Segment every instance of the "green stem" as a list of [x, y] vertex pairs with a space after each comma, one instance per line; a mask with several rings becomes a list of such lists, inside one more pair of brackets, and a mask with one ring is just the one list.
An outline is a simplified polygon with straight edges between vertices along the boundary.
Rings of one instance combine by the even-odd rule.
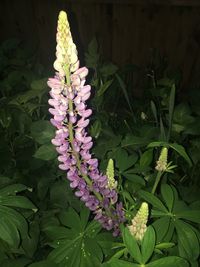
[[[87, 175], [83, 174], [81, 170], [81, 161], [80, 161], [78, 153], [75, 150], [73, 145], [74, 141], [73, 126], [71, 122], [70, 121], [68, 125], [69, 129], [69, 140], [72, 148], [72, 152], [76, 159], [78, 170], [79, 168], [79, 171], [86, 182], [90, 187], [92, 186], [92, 182]], [[73, 102], [70, 98], [68, 103], [69, 105], [69, 112], [73, 112]], [[93, 192], [99, 201], [102, 201], [102, 196], [97, 192], [93, 190]], [[67, 72], [66, 70], [66, 77], [67, 85], [70, 86], [70, 82], [69, 71]]]
[[163, 173], [163, 172], [158, 171], [154, 184], [152, 189], [151, 193], [154, 194], [160, 181], [161, 177]]

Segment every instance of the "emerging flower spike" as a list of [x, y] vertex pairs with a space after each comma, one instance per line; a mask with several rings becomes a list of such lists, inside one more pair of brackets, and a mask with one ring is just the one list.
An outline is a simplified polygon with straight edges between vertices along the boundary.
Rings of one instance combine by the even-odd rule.
[[112, 159], [109, 159], [108, 165], [107, 167], [106, 174], [108, 178], [108, 183], [107, 187], [111, 189], [115, 189], [117, 186], [117, 182], [114, 177], [114, 163]]
[[141, 241], [143, 238], [147, 228], [146, 223], [147, 225], [148, 215], [148, 204], [145, 202], [144, 201], [141, 205], [141, 206], [135, 217], [132, 220], [132, 225], [128, 226], [130, 233], [137, 239], [135, 240]]
[[156, 165], [155, 169], [158, 171], [163, 172], [167, 170], [167, 166], [168, 162], [167, 164], [168, 156], [168, 149], [165, 147], [163, 147], [161, 151], [160, 156], [157, 162], [156, 161]]
[[78, 58], [75, 44], [73, 42], [66, 13], [61, 10], [58, 20], [57, 35], [56, 60], [53, 67], [58, 71], [54, 78], [48, 79], [48, 84], [51, 89], [49, 103], [53, 107], [48, 110], [53, 116], [51, 123], [57, 128], [55, 138], [51, 141], [56, 147], [58, 154], [59, 168], [67, 172], [67, 177], [70, 182], [70, 187], [75, 190], [75, 195], [81, 199], [85, 204], [95, 215], [95, 219], [99, 221], [105, 229], [109, 230], [114, 229], [113, 235], [117, 235], [120, 233], [119, 226], [125, 219], [122, 203], [117, 203], [118, 197], [117, 192], [110, 182], [107, 176], [99, 172], [98, 165], [98, 160], [92, 157], [90, 150], [93, 145], [92, 139], [88, 134], [86, 128], [89, 124], [89, 120], [92, 110], [88, 108], [86, 102], [89, 98], [91, 93], [91, 89], [90, 85], [85, 85], [86, 78], [88, 71], [86, 67], [78, 68]]

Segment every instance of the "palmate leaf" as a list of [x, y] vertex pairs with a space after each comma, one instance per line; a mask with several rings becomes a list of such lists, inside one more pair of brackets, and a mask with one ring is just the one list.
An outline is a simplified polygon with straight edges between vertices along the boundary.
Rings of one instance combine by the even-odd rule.
[[71, 208], [67, 212], [63, 213], [59, 216], [60, 220], [65, 227], [48, 227], [44, 230], [49, 237], [57, 239], [55, 243], [54, 241], [55, 249], [49, 254], [48, 258], [49, 260], [62, 265], [60, 266], [75, 267], [73, 266], [88, 267], [99, 266], [103, 259], [102, 251], [98, 243], [98, 235], [97, 235], [101, 228], [100, 224], [96, 221], [88, 222], [89, 214], [88, 210], [84, 207], [81, 211], [80, 216]]
[[18, 247], [20, 242], [28, 236], [28, 227], [27, 222], [20, 212], [19, 212], [13, 208], [30, 209], [34, 211], [38, 211], [37, 210], [34, 204], [27, 198], [23, 196], [16, 195], [16, 193], [23, 191], [27, 189], [27, 187], [21, 184], [13, 184], [2, 188], [0, 191], [0, 238], [9, 244], [11, 247], [16, 248]]

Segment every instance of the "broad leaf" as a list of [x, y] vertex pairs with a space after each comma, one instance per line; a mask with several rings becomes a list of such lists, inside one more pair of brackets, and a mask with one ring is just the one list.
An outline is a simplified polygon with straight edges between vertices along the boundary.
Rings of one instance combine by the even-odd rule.
[[178, 244], [180, 256], [185, 257], [191, 260], [196, 260], [199, 256], [200, 249], [199, 246], [199, 242], [195, 232], [193, 230], [188, 224], [180, 220], [177, 220], [175, 223], [176, 230], [178, 235]]
[[123, 238], [125, 245], [127, 248], [129, 252], [134, 259], [135, 260], [139, 263], [142, 263], [142, 257], [139, 246], [134, 236], [132, 236], [128, 228], [126, 226], [123, 230]]
[[51, 144], [45, 144], [41, 146], [40, 146], [38, 150], [35, 152], [34, 157], [39, 159], [46, 160], [51, 160], [56, 158], [57, 154], [57, 153], [53, 145]]
[[39, 121], [33, 122], [31, 126], [31, 134], [34, 139], [40, 144], [42, 144], [49, 143], [52, 138], [53, 138], [55, 134], [55, 130], [53, 126], [51, 125], [49, 121], [41, 120]]
[[161, 187], [161, 193], [167, 207], [168, 207], [169, 211], [172, 211], [174, 203], [175, 197], [174, 198], [174, 193], [172, 189], [169, 185], [166, 184], [162, 184]]

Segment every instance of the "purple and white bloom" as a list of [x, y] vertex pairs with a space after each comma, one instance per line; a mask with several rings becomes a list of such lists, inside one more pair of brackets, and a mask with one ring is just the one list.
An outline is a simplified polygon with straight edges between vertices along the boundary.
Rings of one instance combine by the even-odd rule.
[[51, 89], [49, 103], [52, 107], [48, 109], [52, 116], [51, 122], [56, 128], [56, 134], [52, 141], [55, 146], [58, 153], [59, 168], [67, 172], [67, 177], [70, 182], [70, 187], [75, 190], [75, 195], [81, 199], [85, 204], [94, 214], [94, 218], [100, 222], [105, 229], [109, 230], [114, 229], [113, 235], [117, 235], [120, 233], [119, 229], [119, 225], [125, 221], [124, 213], [122, 203], [117, 203], [118, 199], [118, 194], [113, 180], [109, 182], [108, 175], [101, 174], [98, 168], [98, 160], [94, 158], [90, 151], [93, 145], [92, 139], [87, 132], [87, 127], [89, 123], [89, 118], [93, 111], [87, 107], [86, 100], [90, 99], [91, 91], [91, 85], [85, 85], [88, 69], [85, 67], [79, 68], [79, 64], [76, 47], [73, 42], [66, 13], [61, 11], [58, 18], [57, 37], [57, 43], [56, 60], [54, 64], [56, 71], [55, 77], [48, 80], [48, 85]]

